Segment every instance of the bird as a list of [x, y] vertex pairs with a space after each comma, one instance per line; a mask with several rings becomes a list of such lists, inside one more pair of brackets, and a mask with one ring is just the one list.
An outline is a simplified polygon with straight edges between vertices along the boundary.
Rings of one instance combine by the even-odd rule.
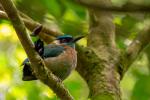
[[[77, 51], [75, 49], [75, 43], [79, 40], [83, 38], [85, 36], [80, 36], [73, 38], [73, 36], [69, 35], [61, 35], [63, 36], [59, 36], [55, 39], [54, 43], [51, 43], [45, 46], [44, 45], [43, 41], [40, 39], [39, 39], [34, 43], [35, 47], [35, 49], [38, 53], [43, 59], [47, 68], [45, 69], [50, 70], [51, 70], [54, 75], [55, 75], [62, 80], [65, 80], [76, 67], [77, 63]], [[23, 61], [22, 66], [23, 64], [23, 75], [22, 80], [25, 81], [37, 80], [37, 79], [31, 68], [29, 59], [27, 58]], [[37, 35], [41, 27], [40, 27], [34, 30], [33, 35]]]

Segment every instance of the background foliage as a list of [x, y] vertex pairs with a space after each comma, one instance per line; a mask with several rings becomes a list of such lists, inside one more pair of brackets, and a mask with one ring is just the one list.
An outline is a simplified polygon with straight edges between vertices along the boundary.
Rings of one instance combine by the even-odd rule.
[[[49, 90], [49, 88], [38, 81], [25, 82], [21, 80], [22, 74], [22, 66], [20, 66], [22, 62], [26, 57], [26, 55], [22, 47], [19, 42], [14, 30], [9, 21], [4, 20], [0, 19], [0, 77], [0, 100], [59, 100], [53, 92]], [[50, 27], [55, 29], [60, 30], [64, 33], [73, 35], [74, 36], [88, 33], [88, 13], [85, 8], [80, 6], [69, 0], [63, 1], [65, 0], [13, 0], [17, 7], [21, 11], [25, 13], [35, 20]], [[150, 46], [148, 46], [139, 58], [134, 63], [125, 76], [121, 82], [121, 87], [123, 98], [123, 100], [150, 100], [150, 73], [149, 75], [150, 67]], [[122, 14], [124, 13], [118, 13], [114, 15], [114, 22], [116, 25], [116, 40], [118, 48], [121, 48], [122, 51], [125, 50], [125, 47], [130, 44], [134, 37], [145, 24], [145, 23], [149, 22], [149, 15], [147, 14], [133, 13], [135, 14], [128, 13]], [[76, 100], [87, 100], [89, 92], [87, 85], [77, 72], [73, 72], [69, 78], [64, 81], [66, 87], [70, 90], [71, 94], [75, 97]], [[113, 5], [121, 6], [127, 2], [127, 0], [112, 0]], [[150, 4], [149, 0], [139, 0], [135, 1], [129, 0], [131, 2], [142, 4]], [[86, 46], [86, 39], [82, 39], [78, 44]]]

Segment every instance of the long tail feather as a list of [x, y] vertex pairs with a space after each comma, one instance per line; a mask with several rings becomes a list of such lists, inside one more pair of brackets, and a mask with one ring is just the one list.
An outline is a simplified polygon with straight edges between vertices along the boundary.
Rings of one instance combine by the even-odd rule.
[[31, 68], [29, 64], [24, 64], [23, 73], [23, 75], [22, 80], [25, 81], [37, 80], [37, 77], [36, 79], [35, 74], [34, 76]]

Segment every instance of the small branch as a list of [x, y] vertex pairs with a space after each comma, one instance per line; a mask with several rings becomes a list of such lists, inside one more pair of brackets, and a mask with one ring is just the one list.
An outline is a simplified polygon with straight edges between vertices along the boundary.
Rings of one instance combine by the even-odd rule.
[[105, 6], [101, 4], [96, 3], [92, 3], [84, 0], [75, 0], [76, 2], [77, 3], [83, 6], [97, 10], [103, 11], [107, 11], [120, 12], [139, 12], [143, 13], [148, 12], [149, 14], [150, 10], [150, 6], [148, 5], [139, 5], [131, 3], [127, 3], [121, 7], [113, 6]]
[[150, 24], [146, 26], [138, 35], [133, 41], [127, 48], [125, 53], [122, 59], [122, 62], [121, 62], [123, 66], [121, 69], [122, 69], [121, 76], [122, 78], [123, 76], [127, 70], [128, 70], [130, 66], [133, 62], [138, 56], [143, 49], [150, 43]]
[[[24, 18], [22, 18], [22, 19], [27, 27], [28, 29], [32, 30], [36, 27], [42, 24], [39, 23], [34, 21], [35, 20], [31, 20]], [[54, 30], [47, 28], [49, 27], [43, 26], [42, 32], [47, 34], [48, 35], [56, 37], [61, 35], [63, 34], [57, 31], [54, 31]]]
[[0, 18], [3, 19], [8, 19], [8, 18], [7, 14], [3, 11], [0, 11]]
[[[32, 30], [36, 27], [40, 25], [41, 24], [35, 21], [31, 18], [25, 14], [20, 11], [19, 10], [19, 14], [22, 18], [22, 19], [27, 27], [28, 29]], [[61, 35], [64, 34], [58, 31], [53, 30], [45, 26], [43, 26], [42, 32], [47, 34], [48, 35], [56, 37]]]
[[[53, 41], [55, 39], [53, 38], [61, 35], [63, 35], [63, 33], [59, 31], [52, 30], [51, 28], [47, 28], [46, 26], [43, 26], [43, 28], [39, 35], [39, 37], [45, 41], [47, 43], [49, 43]], [[41, 24], [33, 20], [29, 17], [23, 13], [21, 12], [19, 12], [20, 15], [22, 20], [27, 28], [31, 31], [33, 31], [37, 26], [41, 25]], [[0, 11], [0, 17], [1, 19], [5, 19], [8, 20], [8, 16], [7, 15], [4, 11]]]
[[17, 10], [11, 1], [12, 0], [0, 0], [0, 2], [7, 13], [7, 14], [9, 18], [12, 23], [12, 24], [15, 29], [20, 41], [26, 52], [31, 63], [31, 66], [35, 73], [37, 78], [40, 79], [40, 80], [51, 88], [52, 88], [55, 93], [63, 100], [73, 100], [72, 96], [69, 94], [68, 90], [64, 88], [64, 86], [58, 78], [52, 74], [52, 72], [48, 70], [46, 70], [46, 67], [43, 61], [36, 51], [34, 49], [34, 45], [31, 40], [29, 36], [26, 31], [25, 27], [19, 16], [17, 12]]
[[[33, 31], [33, 29], [40, 25], [41, 25], [41, 24], [33, 20], [29, 17], [23, 13], [21, 12], [19, 12], [20, 15], [22, 20], [27, 28], [32, 31]], [[63, 33], [56, 31], [53, 30], [48, 28], [49, 27], [43, 26], [43, 28], [41, 32], [42, 32], [50, 36], [52, 36], [56, 37], [62, 35]], [[4, 11], [0, 11], [0, 18], [4, 19], [8, 19], [8, 17], [6, 13]]]

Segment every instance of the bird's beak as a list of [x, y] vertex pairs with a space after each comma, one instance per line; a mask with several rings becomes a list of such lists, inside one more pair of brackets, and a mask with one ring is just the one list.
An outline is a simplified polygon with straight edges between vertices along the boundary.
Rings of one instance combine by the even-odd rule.
[[81, 39], [85, 37], [84, 35], [76, 37], [75, 37], [72, 42], [74, 42], [74, 43]]

